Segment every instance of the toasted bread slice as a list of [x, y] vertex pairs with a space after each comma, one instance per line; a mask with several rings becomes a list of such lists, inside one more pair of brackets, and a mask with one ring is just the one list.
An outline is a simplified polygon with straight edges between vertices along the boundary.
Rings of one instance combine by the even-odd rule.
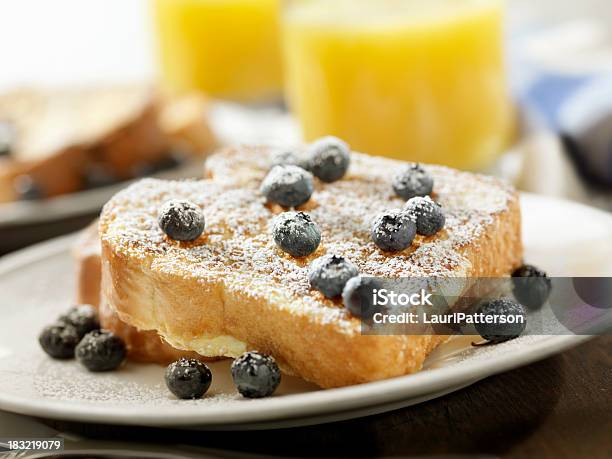
[[8, 124], [14, 133], [10, 155], [0, 158], [0, 203], [19, 199], [18, 189], [15, 185], [18, 176], [29, 176], [44, 198], [77, 191], [86, 187], [88, 174], [93, 170], [115, 180], [130, 179], [144, 165], [154, 164], [167, 157], [169, 151], [179, 149], [183, 152], [202, 156], [212, 150], [215, 142], [205, 118], [206, 101], [199, 95], [176, 98], [163, 97], [150, 87], [130, 85], [101, 88], [43, 90], [22, 89], [0, 95], [0, 122]]
[[96, 221], [82, 232], [73, 249], [73, 254], [76, 264], [77, 304], [89, 304], [98, 308], [100, 320], [102, 328], [110, 331], [123, 339], [128, 351], [128, 358], [134, 361], [150, 363], [165, 364], [182, 357], [191, 358], [204, 358], [194, 352], [179, 350], [174, 348], [162, 340], [156, 331], [148, 330], [139, 330], [121, 321], [115, 312], [106, 305], [100, 302], [100, 280], [101, 276], [100, 245], [100, 239], [98, 233], [98, 225]]
[[[429, 352], [446, 339], [441, 336], [362, 336], [360, 322], [341, 305], [309, 288], [307, 272], [310, 261], [328, 252], [352, 259], [364, 275], [392, 277], [405, 276], [502, 276], [520, 264], [522, 256], [519, 199], [511, 187], [493, 178], [461, 172], [438, 166], [425, 166], [435, 179], [434, 198], [443, 205], [447, 218], [446, 229], [431, 238], [418, 237], [410, 248], [395, 254], [381, 252], [370, 239], [370, 225], [375, 216], [386, 209], [402, 207], [403, 201], [394, 195], [391, 185], [393, 175], [405, 163], [354, 153], [347, 177], [330, 185], [316, 182], [314, 195], [304, 207], [322, 230], [322, 243], [314, 255], [297, 260], [278, 250], [270, 236], [272, 217], [283, 209], [267, 205], [258, 188], [271, 163], [271, 150], [264, 148], [227, 149], [207, 161], [207, 180], [188, 182], [142, 181], [117, 194], [103, 209], [99, 225], [102, 247], [102, 298], [124, 322], [143, 330], [154, 330], [175, 347], [208, 356], [236, 356], [251, 348], [274, 355], [285, 372], [296, 374], [323, 387], [335, 387], [383, 379], [418, 371]], [[169, 240], [157, 226], [157, 211], [161, 204], [170, 198], [188, 198], [202, 207], [208, 224], [204, 235], [191, 244]]]

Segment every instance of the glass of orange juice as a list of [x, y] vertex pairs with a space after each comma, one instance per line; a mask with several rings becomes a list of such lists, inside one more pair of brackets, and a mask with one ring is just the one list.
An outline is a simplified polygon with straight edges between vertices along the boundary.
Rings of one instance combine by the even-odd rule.
[[279, 18], [280, 0], [152, 0], [158, 39], [162, 79], [166, 86], [176, 92], [199, 90], [215, 97], [246, 102], [262, 102], [278, 100], [282, 93], [282, 67], [279, 37]]
[[484, 169], [512, 140], [513, 110], [508, 90], [503, 47], [504, 0], [285, 0], [282, 21], [287, 94], [290, 105], [300, 121], [306, 141], [329, 134], [344, 138], [355, 150], [402, 159], [444, 164], [467, 169]]

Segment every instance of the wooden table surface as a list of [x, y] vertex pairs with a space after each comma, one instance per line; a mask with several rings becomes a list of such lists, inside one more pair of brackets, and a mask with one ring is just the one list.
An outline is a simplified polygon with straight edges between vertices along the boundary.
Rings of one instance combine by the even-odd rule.
[[279, 430], [243, 432], [193, 432], [158, 429], [76, 424], [48, 421], [51, 426], [63, 431], [72, 431], [90, 438], [186, 445], [279, 456], [326, 457], [400, 456], [411, 457], [460, 455], [465, 457], [542, 458], [612, 458], [612, 336], [596, 338], [576, 348], [534, 364], [486, 379], [458, 392], [412, 407], [371, 417], [317, 426]]

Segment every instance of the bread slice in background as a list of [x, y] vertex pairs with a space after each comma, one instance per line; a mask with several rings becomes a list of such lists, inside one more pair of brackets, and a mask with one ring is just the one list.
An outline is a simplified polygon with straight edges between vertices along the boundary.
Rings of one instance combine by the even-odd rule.
[[[515, 191], [503, 182], [485, 176], [466, 173], [438, 166], [425, 166], [435, 179], [434, 198], [443, 205], [448, 219], [445, 229], [431, 238], [418, 237], [411, 248], [397, 254], [382, 253], [370, 240], [370, 224], [375, 215], [387, 209], [402, 207], [403, 202], [392, 191], [391, 180], [403, 162], [353, 153], [350, 171], [343, 180], [330, 184], [316, 182], [313, 196], [305, 208], [322, 229], [322, 243], [314, 255], [298, 260], [278, 250], [270, 236], [271, 220], [281, 209], [267, 205], [258, 188], [271, 163], [272, 150], [264, 148], [229, 149], [208, 159], [207, 180], [190, 182], [144, 180], [119, 193], [104, 207], [99, 226], [102, 248], [102, 299], [124, 322], [142, 330], [155, 330], [176, 348], [195, 351], [202, 355], [235, 357], [246, 350], [254, 349], [274, 355], [283, 370], [327, 388], [383, 379], [419, 371], [428, 353], [447, 338], [440, 336], [362, 336], [359, 322], [339, 302], [326, 299], [308, 286], [307, 273], [309, 262], [327, 252], [349, 257], [364, 275], [391, 277], [412, 276], [474, 276], [495, 277], [509, 274], [522, 260], [519, 199]], [[192, 244], [169, 240], [157, 226], [158, 207], [170, 198], [190, 199], [202, 207], [207, 221], [206, 233]]]
[[85, 189], [92, 172], [102, 173], [118, 181], [133, 178], [144, 165], [156, 164], [168, 156], [169, 152], [178, 148], [185, 153], [203, 157], [215, 147], [215, 141], [205, 118], [206, 102], [202, 96], [190, 95], [178, 99], [163, 95], [148, 85], [53, 89], [22, 89], [0, 94], [0, 121], [9, 126], [14, 133], [10, 154], [0, 158], [0, 203], [20, 199], [16, 181], [23, 175], [31, 179], [44, 198]]

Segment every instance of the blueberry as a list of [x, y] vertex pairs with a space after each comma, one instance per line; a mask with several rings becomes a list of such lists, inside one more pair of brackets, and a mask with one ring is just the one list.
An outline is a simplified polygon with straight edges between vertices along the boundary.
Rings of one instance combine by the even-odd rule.
[[182, 200], [174, 199], [166, 202], [160, 209], [158, 216], [158, 223], [163, 232], [171, 239], [181, 241], [194, 241], [203, 233], [205, 226], [205, 218], [200, 208], [195, 204], [187, 200]]
[[165, 375], [165, 381], [168, 388], [174, 395], [180, 399], [194, 399], [201, 398], [207, 391], [211, 385], [212, 381], [212, 374], [209, 368], [203, 363], [195, 359], [190, 359], [182, 358], [172, 363], [166, 368]]
[[381, 282], [375, 278], [369, 277], [356, 276], [351, 278], [344, 287], [342, 294], [343, 303], [348, 310], [354, 315], [363, 319], [369, 319], [378, 311], [379, 307], [374, 304], [374, 290], [381, 289]]
[[330, 183], [341, 179], [347, 172], [350, 162], [350, 148], [344, 141], [332, 136], [326, 136], [314, 142], [308, 147], [308, 151], [310, 158], [310, 164], [312, 173], [323, 182]]
[[310, 164], [308, 158], [304, 152], [293, 150], [284, 150], [286, 151], [281, 151], [275, 154], [272, 159], [272, 167], [279, 165], [282, 166], [291, 165], [295, 166], [300, 167], [305, 170], [310, 170]]
[[100, 325], [96, 309], [90, 305], [80, 305], [72, 308], [65, 314], [61, 316], [58, 321], [72, 326], [76, 329], [80, 339], [85, 336], [88, 332], [95, 330], [100, 329]]
[[305, 170], [299, 167], [291, 165], [273, 167], [267, 175], [261, 185], [261, 191], [265, 196], [269, 202], [275, 203], [287, 208], [300, 206], [309, 200], [313, 192], [313, 181], [312, 174]]
[[[483, 320], [479, 320], [475, 323], [475, 327], [478, 333], [485, 339], [494, 343], [501, 342], [513, 339], [519, 336], [525, 330], [526, 324], [526, 316], [525, 311], [522, 305], [512, 300], [503, 298], [487, 301], [480, 306], [477, 311], [477, 315], [484, 314]], [[487, 316], [491, 316], [493, 322], [489, 323], [485, 322]], [[505, 319], [506, 323], [499, 323]]]
[[14, 178], [13, 184], [15, 191], [19, 200], [27, 201], [34, 200], [38, 200], [43, 198], [44, 194], [40, 186], [35, 182], [31, 176], [27, 175], [21, 175]]
[[73, 358], [75, 353], [75, 348], [79, 342], [80, 338], [76, 328], [66, 323], [57, 323], [52, 325], [45, 327], [39, 336], [39, 342], [44, 351], [53, 358], [60, 359], [66, 359]]
[[272, 395], [280, 383], [281, 379], [281, 375], [279, 367], [273, 357], [259, 352], [252, 351], [245, 353], [234, 361], [231, 366], [232, 377], [239, 393], [246, 398], [260, 398]]
[[417, 233], [424, 236], [431, 236], [437, 233], [444, 227], [445, 221], [445, 216], [440, 205], [435, 202], [428, 196], [424, 197], [416, 197], [409, 199], [404, 208], [404, 210], [416, 224]]
[[416, 224], [408, 215], [398, 210], [392, 210], [379, 215], [374, 221], [371, 232], [371, 237], [374, 243], [381, 249], [385, 251], [394, 252], [403, 250], [410, 246], [416, 235]]
[[433, 179], [419, 164], [413, 163], [406, 168], [394, 177], [392, 185], [395, 193], [404, 199], [407, 200], [417, 196], [426, 196], [431, 194], [433, 189]]
[[523, 265], [512, 273], [514, 287], [513, 294], [518, 301], [525, 306], [531, 309], [539, 309], [546, 301], [550, 295], [552, 287], [551, 279], [547, 277], [545, 272], [532, 265]]
[[94, 330], [85, 335], [76, 347], [75, 352], [77, 360], [89, 370], [95, 372], [109, 371], [118, 368], [124, 360], [126, 356], [126, 347], [122, 339], [108, 331], [102, 330]]
[[319, 291], [327, 298], [333, 298], [341, 295], [344, 287], [348, 280], [358, 275], [358, 268], [350, 261], [342, 257], [334, 255], [325, 255], [311, 262], [309, 273], [309, 280], [311, 287]]
[[313, 221], [309, 215], [303, 212], [286, 212], [279, 215], [275, 218], [273, 229], [273, 237], [276, 244], [280, 249], [295, 257], [302, 257], [310, 255], [318, 248], [321, 240], [321, 234], [317, 224]]

